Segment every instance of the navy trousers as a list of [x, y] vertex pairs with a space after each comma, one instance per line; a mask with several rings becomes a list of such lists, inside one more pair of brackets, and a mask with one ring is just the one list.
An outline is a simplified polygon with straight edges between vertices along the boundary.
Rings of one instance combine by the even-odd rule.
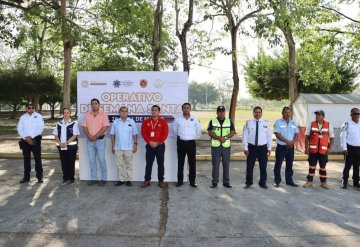
[[287, 145], [283, 145], [277, 144], [275, 155], [276, 159], [274, 170], [275, 183], [280, 183], [281, 181], [281, 169], [284, 159], [286, 160], [285, 177], [286, 184], [290, 184], [293, 183], [293, 178], [292, 180], [293, 174], [293, 169], [294, 152], [294, 148], [288, 149]]
[[246, 180], [246, 184], [251, 185], [253, 184], [253, 171], [256, 160], [257, 158], [259, 163], [260, 169], [260, 179], [259, 184], [266, 184], [267, 177], [267, 173], [266, 170], [268, 158], [267, 154], [268, 150], [267, 149], [267, 145], [257, 146], [250, 144], [249, 143], [248, 148], [249, 154], [247, 158]]
[[164, 180], [164, 159], [165, 147], [165, 143], [159, 145], [155, 148], [153, 148], [148, 144], [146, 144], [146, 161], [145, 178], [146, 182], [151, 180], [152, 169], [153, 163], [156, 157], [157, 162], [158, 166], [158, 181], [161, 182]]

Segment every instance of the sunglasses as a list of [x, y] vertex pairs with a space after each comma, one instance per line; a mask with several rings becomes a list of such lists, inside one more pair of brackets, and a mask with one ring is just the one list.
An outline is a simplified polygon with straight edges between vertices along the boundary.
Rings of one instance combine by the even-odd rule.
[[360, 115], [360, 113], [352, 113], [353, 116]]
[[27, 109], [36, 109], [33, 107], [27, 107]]

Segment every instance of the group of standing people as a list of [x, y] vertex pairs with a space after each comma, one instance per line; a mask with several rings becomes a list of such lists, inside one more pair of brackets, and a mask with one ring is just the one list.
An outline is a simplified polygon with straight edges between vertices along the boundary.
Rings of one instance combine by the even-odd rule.
[[[259, 187], [267, 189], [267, 162], [272, 149], [272, 133], [267, 121], [262, 118], [262, 108], [258, 106], [253, 109], [253, 119], [247, 121], [243, 129], [242, 143], [246, 157], [246, 174], [245, 189], [250, 188], [253, 184], [253, 170], [257, 159], [259, 163], [260, 171]], [[91, 179], [87, 185], [106, 185], [107, 173], [105, 155], [105, 134], [110, 126], [107, 114], [100, 110], [100, 103], [98, 99], [91, 99], [91, 111], [86, 113], [81, 125], [87, 138], [87, 149], [91, 173]], [[326, 172], [327, 154], [332, 151], [334, 144], [334, 131], [332, 125], [324, 119], [325, 115], [324, 110], [315, 111], [316, 119], [307, 125], [306, 132], [305, 153], [309, 155], [309, 170], [304, 188], [312, 187], [317, 163], [319, 163], [319, 175], [322, 188], [328, 189]], [[119, 111], [120, 117], [113, 122], [110, 132], [111, 137], [112, 151], [116, 158], [119, 180], [115, 185], [121, 185], [132, 186], [132, 172], [133, 154], [137, 152], [138, 136], [139, 132], [135, 122], [129, 116], [127, 107], [121, 107]], [[187, 155], [189, 167], [189, 185], [196, 188], [196, 141], [201, 135], [201, 126], [199, 121], [191, 112], [191, 103], [183, 103], [182, 108], [183, 114], [175, 118], [173, 126], [177, 139], [178, 170], [176, 187], [183, 186], [185, 159]], [[151, 185], [151, 176], [153, 163], [156, 157], [158, 168], [158, 186], [163, 189], [167, 186], [164, 180], [165, 169], [164, 164], [165, 144], [169, 131], [168, 122], [160, 116], [160, 108], [157, 104], [151, 107], [151, 117], [144, 120], [140, 131], [146, 143], [146, 163], [144, 181], [141, 187], [145, 188]], [[231, 146], [231, 139], [235, 133], [235, 126], [230, 119], [225, 117], [225, 107], [220, 105], [217, 109], [217, 117], [210, 120], [207, 130], [211, 140], [212, 172], [212, 179], [211, 188], [217, 188], [219, 181], [219, 171], [221, 161], [223, 168], [223, 187], [231, 188], [229, 173]], [[34, 155], [36, 175], [39, 183], [43, 183], [43, 172], [41, 160], [41, 142], [44, 125], [42, 116], [34, 110], [34, 106], [31, 102], [26, 105], [26, 113], [21, 116], [17, 128], [21, 138], [19, 144], [24, 156], [24, 176], [20, 183], [26, 183], [30, 181], [31, 167], [30, 163], [31, 151]], [[274, 187], [279, 187], [281, 182], [281, 169], [283, 161], [286, 160], [285, 181], [288, 186], [298, 186], [293, 180], [294, 145], [298, 138], [299, 129], [296, 122], [291, 119], [292, 115], [291, 108], [285, 106], [282, 111], [282, 118], [275, 122], [274, 129], [277, 145], [275, 153], [276, 160], [274, 168]], [[69, 108], [63, 108], [63, 118], [56, 126], [53, 131], [59, 152], [63, 174], [63, 184], [73, 184], [75, 180], [75, 160], [78, 147], [77, 138], [80, 134], [77, 122], [71, 119], [71, 112]], [[349, 171], [353, 165], [353, 187], [359, 187], [360, 137], [359, 108], [352, 108], [351, 113], [351, 121], [345, 122], [341, 129], [341, 145], [346, 159], [343, 174], [342, 188], [347, 189]], [[101, 178], [98, 182], [97, 169], [97, 158], [100, 162]]]

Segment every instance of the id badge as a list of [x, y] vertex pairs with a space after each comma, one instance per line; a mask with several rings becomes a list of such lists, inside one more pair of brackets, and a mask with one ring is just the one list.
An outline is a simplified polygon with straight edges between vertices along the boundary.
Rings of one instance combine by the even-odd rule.
[[155, 135], [154, 131], [151, 131], [150, 134], [151, 137], [154, 137]]

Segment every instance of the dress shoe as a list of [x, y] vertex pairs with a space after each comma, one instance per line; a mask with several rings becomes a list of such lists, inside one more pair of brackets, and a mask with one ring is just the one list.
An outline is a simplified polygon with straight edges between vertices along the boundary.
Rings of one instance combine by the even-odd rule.
[[347, 189], [347, 184], [342, 184], [341, 188], [343, 189]]
[[329, 189], [329, 187], [326, 182], [321, 182], [321, 185], [320, 186], [325, 189]]
[[303, 186], [304, 188], [308, 188], [313, 187], [313, 182], [307, 181]]
[[215, 183], [211, 183], [213, 184], [209, 187], [213, 189], [217, 188], [217, 184]]
[[244, 189], [247, 189], [251, 187], [251, 184], [245, 184]]
[[179, 183], [179, 181], [176, 185], [176, 187], [180, 187], [184, 184], [183, 183]]
[[69, 183], [70, 185], [74, 185], [75, 184], [75, 180], [73, 179], [71, 179]]
[[131, 181], [127, 181], [126, 184], [126, 186], [131, 187], [129, 186], [133, 186]]
[[115, 186], [120, 186], [126, 183], [122, 181], [119, 181], [115, 183]]
[[92, 181], [89, 181], [88, 180], [87, 185], [91, 186], [96, 184], [97, 182], [98, 181], [90, 180]]
[[30, 179], [22, 179], [21, 181], [20, 179], [20, 184], [25, 183], [29, 183], [30, 181]]
[[100, 186], [105, 186], [106, 185], [106, 181], [101, 180], [98, 184]]
[[38, 179], [38, 182], [36, 182], [40, 184], [44, 182], [43, 179]]
[[264, 189], [267, 189], [268, 188], [266, 184], [267, 183], [259, 183], [259, 186]]
[[159, 187], [163, 189], [166, 188], [166, 183], [164, 181], [160, 181], [158, 184]]
[[197, 184], [195, 183], [190, 183], [190, 186], [194, 188], [198, 187], [197, 186]]
[[358, 184], [354, 184], [353, 187], [360, 188], [360, 185]]
[[280, 184], [279, 183], [275, 183], [272, 185], [276, 188], [280, 187]]
[[145, 180], [143, 184], [142, 186], [141, 184], [141, 188], [145, 188], [151, 185], [150, 182], [151, 181], [147, 181]]
[[228, 183], [224, 183], [223, 186], [227, 188], [232, 188], [232, 186]]
[[291, 183], [285, 183], [289, 186], [298, 187], [298, 185], [293, 182]]
[[62, 180], [64, 181], [60, 184], [63, 185], [69, 184], [70, 180]]

